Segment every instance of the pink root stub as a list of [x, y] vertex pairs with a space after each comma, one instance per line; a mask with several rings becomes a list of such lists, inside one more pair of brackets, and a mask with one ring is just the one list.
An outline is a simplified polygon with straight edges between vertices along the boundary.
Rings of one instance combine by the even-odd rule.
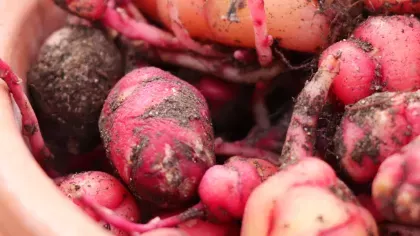
[[209, 214], [208, 218], [212, 218], [218, 222], [229, 222], [235, 219], [239, 220], [242, 218], [247, 200], [253, 190], [270, 176], [277, 172], [278, 168], [267, 161], [254, 158], [245, 158], [238, 156], [233, 156], [223, 165], [217, 165], [210, 168], [203, 177], [199, 187], [199, 193], [201, 201], [206, 207]]
[[61, 177], [55, 181], [60, 191], [64, 193], [68, 198], [72, 199], [74, 203], [80, 207], [95, 220], [99, 222], [106, 229], [110, 230], [111, 233], [118, 236], [128, 236], [129, 234], [103, 221], [94, 213], [88, 208], [84, 208], [82, 204], [76, 200], [76, 199], [79, 194], [83, 194], [102, 206], [112, 210], [117, 215], [131, 222], [137, 222], [140, 218], [140, 212], [133, 197], [122, 184], [115, 177], [104, 172], [96, 171], [88, 171]]
[[62, 8], [63, 9], [69, 11], [69, 12], [85, 19], [92, 20], [97, 20], [101, 18], [105, 12], [109, 0], [54, 0], [55, 4]]
[[197, 195], [197, 189], [201, 179], [207, 169], [215, 164], [214, 145], [214, 136], [208, 107], [204, 98], [195, 87], [167, 72], [155, 67], [144, 67], [132, 71], [122, 78], [111, 91], [103, 107], [99, 122], [100, 133], [109, 158], [122, 178], [130, 187], [133, 193], [141, 199], [149, 201], [163, 208], [179, 207], [190, 203]]

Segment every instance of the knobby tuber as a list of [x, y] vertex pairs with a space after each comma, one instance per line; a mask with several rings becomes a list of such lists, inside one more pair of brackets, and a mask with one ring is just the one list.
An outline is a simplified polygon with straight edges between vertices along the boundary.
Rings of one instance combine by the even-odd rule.
[[109, 94], [103, 107], [99, 122], [100, 133], [108, 156], [125, 183], [129, 185], [135, 196], [154, 203], [165, 208], [184, 205], [194, 200], [199, 182], [207, 169], [215, 164], [213, 132], [208, 108], [204, 98], [195, 87], [169, 73], [154, 67], [145, 67], [131, 71], [125, 75], [114, 87]]
[[28, 87], [34, 109], [38, 117], [43, 135], [49, 147], [56, 157], [57, 166], [65, 167], [71, 160], [71, 156], [81, 155], [91, 151], [100, 144], [99, 130], [97, 124], [103, 104], [109, 91], [123, 74], [122, 58], [118, 49], [100, 30], [80, 25], [71, 25], [62, 28], [54, 32], [45, 42], [40, 49], [37, 59], [32, 65], [28, 74]]
[[287, 165], [256, 188], [251, 194], [247, 202], [242, 223], [241, 235], [245, 236], [264, 235], [280, 235], [284, 236], [301, 235], [331, 235], [366, 236], [379, 235], [375, 220], [366, 209], [359, 205], [356, 198], [343, 182], [338, 179], [333, 169], [323, 161], [312, 157], [303, 157]]
[[366, 98], [361, 100], [352, 106], [347, 108], [345, 112], [335, 137], [336, 154], [340, 159], [340, 163], [348, 175], [355, 181], [361, 183], [365, 183], [373, 179], [381, 163], [389, 156], [398, 151], [413, 138], [420, 134], [419, 116], [420, 108], [420, 91], [415, 92], [383, 92], [374, 94]]
[[417, 200], [420, 194], [418, 189], [420, 168], [420, 136], [418, 136], [396, 153], [388, 157], [381, 165], [372, 184], [372, 196], [376, 206], [383, 216], [390, 221], [413, 225], [420, 226], [420, 206]]

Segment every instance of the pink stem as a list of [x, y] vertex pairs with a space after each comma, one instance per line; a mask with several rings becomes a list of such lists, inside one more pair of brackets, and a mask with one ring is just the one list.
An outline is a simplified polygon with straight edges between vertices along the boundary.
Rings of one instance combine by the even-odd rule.
[[255, 36], [255, 45], [256, 49], [259, 59], [260, 64], [263, 66], [268, 66], [273, 61], [271, 46], [273, 42], [273, 39], [271, 35], [268, 35], [267, 29], [265, 9], [264, 8], [264, 0], [248, 0], [248, 3], [253, 23], [254, 32]]
[[172, 35], [164, 31], [145, 22], [136, 21], [129, 17], [124, 17], [119, 14], [115, 9], [108, 7], [105, 12], [102, 18], [102, 23], [106, 26], [115, 30], [130, 39], [137, 40], [143, 40], [148, 43], [155, 46], [160, 47], [171, 49], [173, 50], [178, 49], [184, 49], [184, 47], [180, 44], [179, 40]]
[[257, 125], [264, 129], [268, 129], [270, 126], [269, 112], [267, 107], [265, 103], [265, 93], [268, 88], [269, 84], [268, 81], [261, 81], [257, 82], [254, 90], [252, 102], [255, 121]]
[[77, 199], [83, 206], [88, 208], [92, 210], [100, 219], [108, 223], [121, 230], [132, 233], [143, 233], [155, 229], [160, 228], [164, 228], [173, 227], [190, 219], [200, 217], [205, 215], [205, 211], [204, 206], [200, 203], [192, 207], [186, 211], [178, 215], [174, 216], [161, 220], [160, 219], [156, 220], [154, 219], [147, 224], [143, 224], [132, 222], [122, 217], [117, 215], [111, 210], [107, 208], [100, 205], [94, 201], [84, 195], [80, 195]]
[[314, 155], [314, 148], [316, 129], [320, 113], [328, 97], [330, 87], [334, 78], [339, 73], [339, 55], [329, 55], [322, 63], [314, 76], [310, 82], [308, 82], [299, 95], [295, 104], [290, 124], [287, 132], [286, 137], [282, 152], [282, 158], [294, 160]]
[[215, 139], [215, 154], [219, 155], [236, 156], [241, 156], [247, 158], [255, 158], [262, 159], [268, 161], [277, 166], [281, 165], [280, 155], [261, 149], [253, 147], [250, 145], [248, 145], [242, 141], [230, 142], [225, 142], [220, 138]]
[[[0, 76], [6, 83], [22, 115], [22, 120], [23, 134], [29, 138], [30, 146], [35, 159], [39, 162], [41, 166], [45, 167], [48, 161], [54, 157], [46, 145], [41, 133], [39, 125], [37, 118], [28, 98], [25, 93], [22, 84], [23, 81], [13, 72], [7, 63], [0, 59]], [[52, 170], [47, 170], [51, 172], [48, 174], [53, 174]]]
[[172, 0], [168, 0], [169, 15], [171, 19], [171, 29], [182, 45], [191, 50], [202, 55], [212, 57], [227, 57], [228, 55], [224, 53], [218, 51], [214, 49], [212, 45], [201, 44], [193, 40], [190, 36], [188, 32], [183, 25], [180, 19], [178, 10], [173, 3]]
[[102, 220], [108, 223], [121, 230], [128, 232], [137, 232], [141, 233], [155, 229], [155, 224], [151, 223], [145, 224], [139, 224], [128, 220], [122, 217], [117, 215], [111, 210], [107, 208], [100, 205], [94, 201], [84, 195], [75, 198], [85, 207], [90, 209]]
[[210, 74], [232, 82], [245, 83], [255, 83], [264, 80], [270, 80], [285, 70], [282, 63], [278, 62], [274, 63], [267, 67], [262, 67], [253, 65], [238, 67], [229, 62], [225, 62], [219, 59], [213, 59], [187, 53], [183, 52], [174, 52], [155, 48], [155, 54], [150, 56], [150, 50], [147, 56], [157, 58], [163, 62], [191, 69]]
[[173, 227], [182, 223], [188, 220], [196, 218], [205, 216], [206, 215], [206, 211], [204, 205], [200, 202], [183, 212], [183, 213], [160, 220], [153, 222], [156, 226], [158, 228], [162, 228]]
[[292, 113], [292, 109], [284, 111], [282, 116], [277, 122], [276, 124], [272, 126], [268, 129], [264, 129], [258, 126], [254, 126], [251, 130], [247, 136], [243, 141], [247, 144], [255, 147], [256, 148], [277, 152], [282, 149], [286, 135], [287, 130], [289, 125]]

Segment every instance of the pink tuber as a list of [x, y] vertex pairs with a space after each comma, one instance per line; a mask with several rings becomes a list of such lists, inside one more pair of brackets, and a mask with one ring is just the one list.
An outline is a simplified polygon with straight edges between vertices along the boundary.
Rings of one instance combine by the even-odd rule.
[[418, 187], [420, 179], [420, 136], [418, 136], [396, 153], [390, 156], [382, 163], [374, 180], [372, 186], [372, 196], [376, 206], [383, 216], [388, 220], [395, 222], [417, 226], [420, 226], [420, 206], [418, 200], [420, 193]]
[[369, 236], [378, 234], [378, 230], [374, 219], [368, 211], [359, 205], [355, 196], [350, 190], [336, 175], [334, 170], [326, 162], [313, 157], [315, 150], [314, 145], [316, 140], [315, 133], [321, 111], [328, 98], [328, 93], [335, 77], [339, 74], [341, 66], [341, 53], [327, 55], [321, 62], [318, 71], [313, 78], [304, 88], [298, 96], [287, 133], [282, 152], [282, 159], [285, 160], [279, 172], [270, 177], [263, 183], [255, 188], [251, 194], [246, 204], [241, 232], [242, 236], [265, 235], [363, 235]]
[[277, 173], [269, 178], [252, 192], [247, 202], [242, 223], [241, 236], [267, 235], [305, 235], [378, 236], [378, 230], [374, 219], [367, 210], [360, 206], [355, 197], [345, 184], [339, 180], [330, 166], [318, 158], [308, 157], [304, 157], [286, 165]]
[[108, 211], [84, 196], [79, 199], [83, 201], [85, 206], [92, 208], [94, 212], [100, 215], [103, 220], [119, 228], [129, 232], [144, 232], [158, 228], [172, 227], [180, 224], [188, 220], [205, 216], [210, 220], [214, 220], [223, 223], [233, 222], [236, 219], [241, 219], [243, 215], [245, 205], [250, 194], [256, 187], [277, 171], [277, 167], [266, 161], [259, 159], [244, 158], [236, 156], [231, 158], [223, 165], [216, 165], [208, 169], [202, 179], [198, 190], [201, 201], [197, 204], [180, 214], [163, 219], [153, 219], [147, 224], [135, 224], [127, 221]]
[[370, 17], [356, 28], [353, 33], [355, 38], [371, 45], [372, 47], [370, 54], [377, 62], [377, 72], [381, 80], [380, 84], [384, 91], [413, 91], [420, 88], [420, 55], [417, 53], [420, 49], [420, 22], [415, 16], [397, 15], [392, 16], [382, 16]]
[[416, 14], [414, 13], [419, 13], [420, 9], [420, 4], [418, 1], [408, 0], [364, 0], [365, 8], [372, 12], [385, 13], [395, 13], [402, 14], [411, 13]]
[[77, 197], [82, 194], [86, 198], [88, 198], [105, 208], [112, 210], [117, 215], [131, 222], [137, 222], [140, 218], [140, 213], [135, 201], [131, 194], [127, 190], [116, 178], [106, 173], [97, 171], [89, 171], [76, 174], [73, 174], [56, 179], [56, 183], [59, 189], [77, 205], [81, 208], [94, 219], [102, 224], [104, 228], [108, 229], [115, 235], [128, 236], [129, 234], [105, 222], [101, 222], [101, 218], [99, 217], [93, 212], [87, 208], [84, 208], [82, 204], [78, 201]]
[[398, 151], [414, 137], [420, 134], [420, 126], [417, 124], [419, 120], [418, 115], [420, 111], [420, 92], [384, 92], [378, 93], [361, 100], [352, 106], [347, 108], [345, 112], [335, 137], [335, 145], [337, 156], [340, 157], [340, 163], [349, 176], [355, 181], [359, 183], [365, 183], [371, 181], [374, 177], [381, 163], [389, 156]]
[[370, 17], [356, 28], [349, 40], [341, 41], [332, 45], [323, 52], [320, 59], [320, 64], [329, 55], [339, 53], [341, 54], [341, 59], [340, 71], [332, 85], [332, 91], [337, 98], [346, 105], [355, 103], [355, 102], [372, 94], [377, 91], [411, 91], [420, 88], [420, 56], [416, 53], [420, 48], [420, 23], [415, 17], [405, 16], [375, 16]]
[[99, 122], [101, 135], [107, 154], [124, 182], [129, 185], [134, 195], [144, 200], [150, 201], [162, 207], [166, 208], [188, 204], [194, 199], [199, 182], [207, 169], [215, 164], [215, 158], [213, 150], [213, 132], [207, 105], [204, 98], [196, 88], [169, 73], [155, 67], [144, 67], [132, 71], [124, 76], [111, 91], [103, 107]]

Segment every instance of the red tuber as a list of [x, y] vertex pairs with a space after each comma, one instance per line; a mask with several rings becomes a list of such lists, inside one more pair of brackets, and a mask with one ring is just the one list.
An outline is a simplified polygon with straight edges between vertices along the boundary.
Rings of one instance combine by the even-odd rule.
[[244, 158], [236, 156], [231, 158], [223, 165], [216, 165], [208, 169], [202, 179], [198, 191], [200, 196], [201, 202], [192, 207], [180, 214], [164, 219], [154, 219], [147, 224], [135, 224], [127, 221], [100, 206], [82, 195], [80, 199], [86, 207], [90, 207], [96, 213], [100, 215], [103, 220], [119, 228], [129, 232], [144, 232], [158, 228], [172, 227], [180, 224], [188, 220], [205, 216], [209, 219], [215, 220], [219, 222], [232, 222], [236, 219], [241, 219], [248, 197], [256, 187], [277, 171], [277, 167], [266, 161], [259, 159]]
[[194, 199], [198, 185], [203, 175], [208, 168], [215, 164], [215, 158], [213, 150], [213, 133], [208, 108], [204, 98], [196, 88], [169, 73], [155, 67], [144, 67], [132, 71], [124, 76], [111, 91], [103, 107], [99, 122], [101, 135], [107, 154], [121, 177], [130, 187], [134, 195], [144, 200], [150, 201], [164, 208], [168, 208], [188, 204]]
[[322, 60], [318, 71], [310, 82], [302, 90], [297, 99], [282, 152], [282, 159], [285, 160], [279, 172], [270, 177], [263, 183], [254, 189], [246, 204], [241, 232], [242, 236], [267, 235], [363, 235], [369, 236], [378, 234], [378, 230], [374, 219], [368, 211], [359, 205], [354, 195], [350, 190], [336, 175], [334, 170], [326, 162], [313, 157], [314, 153], [315, 133], [321, 111], [328, 98], [328, 93], [333, 80], [340, 71], [341, 60], [340, 53], [328, 55]]
[[420, 193], [418, 187], [420, 179], [420, 136], [418, 136], [406, 145], [398, 152], [388, 157], [381, 165], [372, 184], [372, 196], [376, 206], [382, 215], [388, 220], [395, 222], [417, 226], [420, 226], [420, 207], [418, 200]]
[[[70, 199], [94, 219], [99, 222], [101, 219], [93, 212], [86, 208], [78, 201], [77, 197], [82, 194], [96, 203], [113, 211], [117, 215], [132, 222], [137, 222], [140, 218], [140, 212], [133, 197], [121, 183], [114, 177], [106, 173], [97, 171], [87, 171], [58, 178], [56, 181], [58, 188]], [[101, 222], [104, 228], [108, 229], [115, 235], [128, 236], [129, 234], [105, 222]]]
[[375, 175], [381, 163], [389, 156], [398, 151], [414, 137], [420, 134], [420, 126], [417, 124], [419, 119], [418, 114], [420, 111], [420, 92], [384, 92], [378, 93], [361, 100], [352, 106], [347, 108], [345, 112], [335, 137], [335, 144], [336, 152], [342, 166], [348, 175], [355, 181], [359, 183], [365, 183], [371, 181]]
[[318, 158], [308, 157], [303, 157], [287, 165], [256, 188], [252, 193], [246, 205], [244, 216], [242, 223], [241, 236], [267, 235], [280, 235], [284, 236], [305, 235], [374, 236], [379, 235], [375, 221], [368, 211], [359, 205], [355, 197], [343, 182], [339, 180], [330, 166]]

